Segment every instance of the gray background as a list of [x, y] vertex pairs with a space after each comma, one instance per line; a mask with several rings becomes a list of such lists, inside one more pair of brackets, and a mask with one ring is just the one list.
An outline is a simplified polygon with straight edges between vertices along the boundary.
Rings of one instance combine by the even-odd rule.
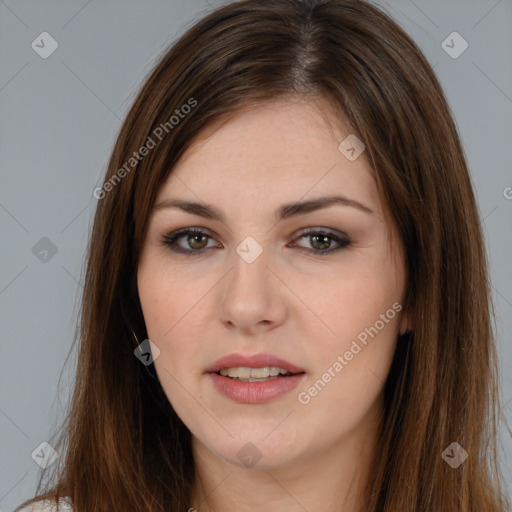
[[[138, 87], [166, 46], [204, 13], [223, 2], [213, 0], [133, 1], [67, 0], [0, 0], [0, 142], [1, 160], [0, 221], [2, 241], [0, 280], [0, 306], [2, 338], [0, 365], [0, 510], [8, 511], [33, 494], [40, 469], [30, 455], [42, 441], [49, 441], [62, 417], [73, 378], [74, 352], [64, 367], [73, 339], [80, 295], [84, 253], [96, 202], [91, 192], [101, 181], [116, 134]], [[512, 4], [511, 0], [414, 0], [380, 0], [379, 4], [416, 40], [441, 80], [463, 140], [485, 230], [497, 316], [497, 333], [503, 378], [503, 409], [509, 424], [512, 418], [512, 375], [504, 370], [512, 363], [512, 275], [510, 271], [512, 194], [512, 83]], [[44, 60], [30, 46], [43, 31], [49, 32], [60, 46], [51, 56]], [[455, 30], [470, 44], [467, 50], [454, 60], [442, 47], [443, 41]], [[508, 485], [512, 489], [512, 439], [504, 429], [502, 458]], [[32, 247], [45, 247], [47, 236], [58, 252], [39, 253]]]

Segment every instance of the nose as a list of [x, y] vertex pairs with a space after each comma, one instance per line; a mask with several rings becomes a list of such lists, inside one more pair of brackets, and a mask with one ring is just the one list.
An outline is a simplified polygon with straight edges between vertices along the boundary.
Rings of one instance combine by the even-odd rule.
[[219, 314], [221, 322], [229, 329], [237, 329], [247, 334], [256, 334], [270, 330], [282, 324], [285, 320], [288, 310], [286, 302], [286, 289], [273, 270], [272, 258], [269, 250], [263, 250], [252, 263], [250, 258], [244, 259], [243, 254], [234, 251], [230, 260], [231, 271], [221, 283], [221, 294], [219, 302]]

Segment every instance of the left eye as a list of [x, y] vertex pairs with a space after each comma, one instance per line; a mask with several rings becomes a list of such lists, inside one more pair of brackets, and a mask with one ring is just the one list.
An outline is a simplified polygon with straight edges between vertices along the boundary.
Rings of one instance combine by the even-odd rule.
[[[301, 235], [298, 239], [309, 239], [310, 242], [313, 248], [312, 253], [318, 254], [331, 253], [349, 246], [351, 242], [346, 236], [340, 237], [333, 233], [318, 230], [316, 231], [310, 231]], [[332, 244], [333, 240], [339, 246], [332, 249]]]
[[[209, 234], [201, 230], [192, 228], [186, 228], [166, 235], [161, 239], [161, 243], [169, 247], [172, 251], [177, 253], [194, 254], [201, 254], [205, 249], [213, 247], [208, 247], [208, 239], [213, 239]], [[309, 239], [312, 249], [302, 247], [315, 255], [321, 255], [327, 253], [331, 253], [346, 247], [351, 243], [347, 237], [343, 236], [339, 236], [333, 233], [317, 229], [302, 234], [295, 240]], [[332, 246], [333, 240], [338, 246], [333, 249]], [[183, 246], [183, 241], [187, 246]]]

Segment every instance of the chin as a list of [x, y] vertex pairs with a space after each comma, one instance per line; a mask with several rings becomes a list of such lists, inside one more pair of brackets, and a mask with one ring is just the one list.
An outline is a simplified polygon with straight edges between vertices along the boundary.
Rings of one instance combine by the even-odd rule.
[[[272, 470], [292, 465], [301, 455], [303, 451], [303, 444], [295, 440], [291, 440], [284, 430], [281, 436], [274, 435], [272, 439], [269, 438], [265, 439], [268, 434], [262, 435], [260, 431], [253, 431], [247, 430], [242, 437], [227, 438], [221, 445], [217, 442], [205, 443], [201, 443], [210, 451], [220, 458], [233, 465], [242, 468], [254, 470]], [[300, 445], [302, 451], [299, 453], [297, 449]]]

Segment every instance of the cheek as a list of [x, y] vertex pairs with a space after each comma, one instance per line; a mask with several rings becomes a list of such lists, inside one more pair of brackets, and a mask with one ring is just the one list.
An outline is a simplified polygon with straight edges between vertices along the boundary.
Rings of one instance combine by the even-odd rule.
[[194, 311], [193, 304], [198, 302], [193, 289], [186, 289], [169, 276], [158, 272], [146, 272], [143, 267], [139, 272], [139, 295], [148, 337], [160, 350], [159, 356], [153, 361], [158, 378], [169, 401], [175, 410], [179, 411], [180, 417], [189, 419], [191, 407], [190, 394], [197, 395], [198, 391], [195, 387], [196, 376], [190, 371], [197, 359], [197, 354], [200, 349], [197, 345], [200, 341], [200, 331], [194, 333]]
[[[394, 354], [399, 328], [402, 306], [404, 279], [403, 269], [399, 262], [397, 266], [383, 250], [380, 256], [365, 260], [361, 259], [345, 272], [341, 272], [329, 284], [328, 292], [316, 298], [315, 311], [319, 311], [319, 316], [322, 322], [329, 329], [323, 329], [326, 335], [318, 337], [314, 347], [309, 347], [310, 359], [315, 370], [315, 374], [311, 380], [320, 379], [319, 388], [327, 381], [331, 391], [325, 395], [333, 394], [356, 407], [358, 398], [368, 387], [368, 400], [376, 393], [385, 380]], [[305, 301], [314, 298], [312, 293]]]
[[[354, 338], [363, 330], [372, 326], [377, 322], [381, 330], [381, 315], [385, 315], [385, 330], [389, 331], [398, 328], [399, 314], [397, 307], [393, 308], [394, 303], [401, 303], [403, 295], [403, 278], [399, 272], [381, 261], [381, 265], [358, 265], [332, 276], [330, 280], [324, 284], [322, 289], [311, 287], [310, 283], [304, 283], [298, 293], [305, 304], [310, 305], [310, 309], [318, 314], [318, 318], [324, 324], [325, 342], [319, 345], [319, 349], [323, 346], [334, 346], [343, 347], [344, 343]], [[389, 315], [385, 313], [391, 309]]]
[[308, 380], [297, 391], [297, 397], [303, 418], [317, 417], [322, 419], [317, 435], [326, 439], [338, 432], [350, 432], [358, 426], [368, 414], [372, 414], [384, 386], [395, 351], [401, 305], [395, 298], [400, 298], [398, 294], [388, 298], [386, 293], [377, 298], [375, 292], [368, 297], [359, 295], [360, 302], [356, 301], [354, 295], [348, 295], [349, 300], [340, 306], [328, 320], [336, 334], [320, 342], [311, 351], [309, 359], [314, 370]]
[[193, 367], [198, 373], [197, 357], [201, 350], [205, 339], [204, 318], [205, 311], [204, 304], [205, 296], [212, 284], [200, 279], [183, 278], [176, 272], [170, 273], [168, 267], [160, 265], [153, 259], [150, 265], [139, 264], [138, 279], [138, 290], [148, 337], [160, 350], [160, 355], [155, 361], [155, 367], [166, 392], [174, 392], [179, 382], [188, 382], [197, 377], [190, 371]]
[[199, 294], [198, 289], [199, 283], [195, 281], [193, 286], [189, 286], [175, 273], [169, 272], [169, 266], [161, 263], [155, 256], [141, 262], [138, 271], [138, 288], [139, 296], [149, 337], [153, 337], [156, 343], [159, 339], [162, 343], [170, 337], [175, 328], [187, 315], [187, 310], [189, 316], [194, 314], [193, 305], [198, 299]]

